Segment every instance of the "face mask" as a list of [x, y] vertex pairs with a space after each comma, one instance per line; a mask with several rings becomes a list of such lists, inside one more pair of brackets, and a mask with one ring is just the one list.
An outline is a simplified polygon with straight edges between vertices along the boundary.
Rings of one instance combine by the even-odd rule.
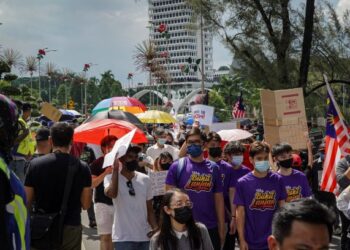
[[269, 167], [269, 162], [267, 161], [256, 161], [255, 164], [255, 169], [259, 172], [265, 172], [269, 170], [270, 166]]
[[232, 164], [235, 166], [240, 166], [242, 164], [243, 160], [243, 155], [239, 155], [237, 156], [233, 156], [232, 159]]
[[166, 142], [166, 139], [162, 138], [158, 138], [157, 143], [158, 141], [159, 145], [163, 146]]
[[281, 160], [283, 161], [278, 161], [278, 165], [283, 168], [290, 168], [292, 167], [293, 159], [294, 158], [289, 158], [291, 159]]
[[188, 146], [187, 151], [187, 153], [191, 156], [195, 158], [201, 155], [202, 153], [202, 149], [201, 145], [191, 144], [193, 145]]
[[222, 151], [221, 147], [216, 147], [212, 148], [209, 148], [209, 155], [214, 158], [220, 157], [222, 155]]
[[164, 170], [169, 170], [169, 169], [171, 165], [171, 163], [162, 163], [164, 164], [160, 164], [161, 168]]
[[165, 144], [170, 145], [172, 145], [172, 142], [170, 141], [166, 141]]
[[133, 160], [135, 161], [125, 162], [125, 166], [127, 170], [131, 172], [135, 171], [138, 167], [139, 165], [138, 166], [138, 162], [137, 160]]
[[187, 206], [183, 206], [185, 207], [175, 208], [174, 211], [175, 213], [174, 218], [178, 223], [182, 224], [186, 224], [192, 217], [192, 209]]

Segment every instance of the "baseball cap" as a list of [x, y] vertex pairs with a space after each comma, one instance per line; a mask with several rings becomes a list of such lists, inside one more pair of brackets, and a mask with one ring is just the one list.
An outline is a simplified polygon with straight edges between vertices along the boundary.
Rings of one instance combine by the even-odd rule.
[[50, 134], [50, 130], [46, 128], [40, 128], [37, 132], [35, 137], [36, 141], [45, 141], [49, 139]]

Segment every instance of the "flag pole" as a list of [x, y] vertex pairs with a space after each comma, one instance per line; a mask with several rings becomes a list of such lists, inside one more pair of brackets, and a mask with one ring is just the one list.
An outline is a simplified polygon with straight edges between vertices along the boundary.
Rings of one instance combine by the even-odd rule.
[[[332, 90], [328, 81], [327, 75], [323, 74], [324, 81], [325, 81], [328, 93], [338, 114], [341, 119], [342, 124], [343, 123], [344, 117], [336, 101], [335, 100]], [[345, 125], [344, 123], [343, 125]]]

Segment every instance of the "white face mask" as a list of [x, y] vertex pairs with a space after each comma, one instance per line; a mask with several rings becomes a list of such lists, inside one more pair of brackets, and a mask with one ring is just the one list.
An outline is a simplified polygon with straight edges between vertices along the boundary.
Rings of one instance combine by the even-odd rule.
[[232, 164], [235, 166], [240, 166], [242, 164], [243, 160], [243, 155], [236, 155], [232, 157]]

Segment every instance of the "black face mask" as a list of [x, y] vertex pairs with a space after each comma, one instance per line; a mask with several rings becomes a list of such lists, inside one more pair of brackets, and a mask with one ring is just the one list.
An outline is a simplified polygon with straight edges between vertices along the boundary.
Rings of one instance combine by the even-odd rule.
[[161, 168], [164, 170], [169, 170], [169, 169], [171, 165], [171, 163], [162, 163], [164, 164], [160, 164]]
[[177, 222], [181, 224], [185, 224], [190, 220], [192, 219], [192, 209], [187, 206], [183, 206], [185, 207], [175, 208], [174, 210], [175, 214], [174, 218]]
[[174, 144], [170, 141], [166, 141], [165, 144], [170, 145]]
[[209, 155], [214, 158], [220, 157], [222, 155], [222, 151], [221, 147], [217, 147], [213, 148], [209, 148]]
[[136, 160], [132, 160], [134, 161], [126, 162], [125, 161], [125, 166], [127, 170], [131, 172], [135, 171], [138, 167], [139, 165], [138, 166], [138, 161]]
[[293, 158], [289, 158], [291, 159], [282, 160], [284, 161], [279, 161], [278, 164], [279, 166], [287, 169], [292, 167], [293, 162]]

